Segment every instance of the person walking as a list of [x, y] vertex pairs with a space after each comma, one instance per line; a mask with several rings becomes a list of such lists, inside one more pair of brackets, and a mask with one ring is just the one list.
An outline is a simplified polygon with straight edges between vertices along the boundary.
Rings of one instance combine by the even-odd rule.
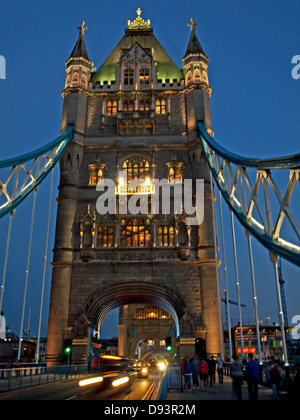
[[204, 392], [206, 389], [207, 380], [208, 376], [208, 366], [206, 362], [203, 358], [201, 358], [198, 365], [198, 370], [201, 386], [201, 392]]
[[223, 382], [223, 373], [224, 361], [220, 354], [219, 353], [216, 359], [217, 367], [218, 379], [220, 384], [224, 383]]
[[245, 372], [246, 374], [246, 378], [248, 385], [249, 400], [257, 400], [258, 398], [258, 385], [260, 377], [260, 367], [258, 362], [253, 358], [253, 354], [249, 352], [249, 360], [246, 365], [246, 368]]
[[192, 372], [193, 384], [194, 388], [200, 389], [199, 388], [199, 381], [198, 370], [199, 358], [197, 354], [196, 353], [192, 359], [192, 363], [191, 361], [192, 367]]
[[210, 381], [210, 386], [212, 387], [215, 382], [216, 363], [216, 360], [215, 360], [213, 355], [211, 355], [210, 360], [209, 358], [207, 362], [208, 366], [208, 370]]
[[279, 400], [279, 394], [281, 382], [281, 370], [279, 364], [279, 363], [273, 356], [272, 359], [270, 370], [270, 375], [271, 385], [273, 392], [272, 399], [275, 400]]
[[233, 383], [233, 389], [237, 396], [237, 400], [242, 400], [242, 385], [244, 378], [244, 369], [243, 365], [239, 360], [238, 356], [234, 354], [233, 358], [233, 362], [231, 365], [230, 369], [230, 373]]
[[192, 371], [192, 365], [191, 360], [193, 359], [187, 359], [187, 357], [183, 368], [183, 370], [184, 376], [188, 391], [190, 392], [192, 391], [191, 389]]

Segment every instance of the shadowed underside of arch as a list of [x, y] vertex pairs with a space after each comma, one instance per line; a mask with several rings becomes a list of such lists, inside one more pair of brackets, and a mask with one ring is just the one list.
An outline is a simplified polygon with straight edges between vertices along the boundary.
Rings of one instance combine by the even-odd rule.
[[166, 288], [156, 284], [150, 283], [141, 284], [141, 283], [130, 282], [130, 283], [115, 284], [107, 288], [100, 289], [88, 299], [83, 308], [83, 313], [92, 325], [100, 324], [108, 314], [110, 312], [114, 309], [123, 305], [140, 303], [145, 304], [153, 304], [161, 307], [169, 312], [175, 321], [176, 327], [176, 335], [178, 338], [180, 334], [179, 327], [179, 322], [184, 314], [184, 303], [174, 292]]

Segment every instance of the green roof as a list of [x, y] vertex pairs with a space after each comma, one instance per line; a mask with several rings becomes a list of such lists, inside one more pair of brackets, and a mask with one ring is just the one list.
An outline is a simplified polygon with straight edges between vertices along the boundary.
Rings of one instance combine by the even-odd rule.
[[153, 34], [152, 29], [134, 30], [127, 29], [124, 36], [96, 72], [92, 76], [91, 80], [93, 83], [100, 82], [102, 85], [105, 80], [109, 84], [116, 79], [116, 72], [122, 50], [128, 50], [137, 43], [144, 49], [150, 49], [152, 52], [158, 74], [157, 75], [158, 80], [165, 82], [166, 78], [172, 81], [176, 78], [178, 82], [184, 78], [183, 72], [178, 67], [171, 58]]

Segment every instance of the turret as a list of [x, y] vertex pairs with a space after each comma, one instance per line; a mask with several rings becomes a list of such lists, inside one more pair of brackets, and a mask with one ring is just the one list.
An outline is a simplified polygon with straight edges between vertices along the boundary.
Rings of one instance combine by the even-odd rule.
[[93, 69], [93, 64], [89, 58], [84, 40], [84, 33], [87, 28], [83, 20], [79, 28], [79, 36], [77, 41], [68, 60], [66, 62], [66, 73], [65, 88], [63, 92], [64, 101], [64, 105], [61, 130], [64, 131], [69, 124], [75, 124], [75, 130], [84, 133], [85, 127], [85, 120], [87, 101], [87, 92], [90, 76]]
[[90, 60], [88, 56], [86, 46], [84, 40], [84, 33], [87, 28], [83, 20], [79, 28], [79, 37], [73, 50], [69, 58], [66, 62], [66, 77], [65, 88], [69, 87], [73, 87], [80, 86], [84, 88], [87, 88], [92, 66], [93, 64]]
[[189, 131], [195, 129], [196, 129], [197, 121], [203, 121], [210, 134], [212, 134], [210, 103], [211, 87], [209, 86], [208, 75], [208, 58], [205, 54], [203, 49], [197, 37], [195, 30], [197, 25], [191, 17], [191, 23], [187, 24], [190, 27], [191, 33], [189, 41], [185, 55], [183, 59], [183, 67], [187, 92], [187, 104], [188, 126]]

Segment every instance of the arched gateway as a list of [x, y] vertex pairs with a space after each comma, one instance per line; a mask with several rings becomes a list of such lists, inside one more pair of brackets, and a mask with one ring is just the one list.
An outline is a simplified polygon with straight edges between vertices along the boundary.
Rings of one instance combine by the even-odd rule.
[[[129, 304], [150, 304], [163, 308], [171, 314], [176, 326], [176, 334], [183, 354], [195, 354], [197, 340], [205, 341], [207, 354], [222, 352], [222, 327], [220, 289], [218, 281], [218, 265], [215, 258], [215, 225], [209, 167], [206, 163], [197, 130], [197, 122], [201, 120], [212, 136], [210, 101], [211, 88], [208, 83], [208, 60], [195, 33], [195, 25], [192, 19], [190, 39], [183, 60], [183, 70], [179, 69], [155, 37], [149, 21], [145, 21], [139, 17], [129, 24], [122, 39], [95, 73], [83, 39], [85, 27], [82, 23], [78, 40], [66, 64], [66, 77], [62, 123], [62, 132], [70, 124], [74, 124], [74, 136], [60, 162], [61, 171], [58, 202], [46, 360], [49, 365], [61, 363], [66, 338], [72, 341], [72, 363], [84, 362], [88, 353], [92, 328], [100, 323], [112, 309]], [[120, 347], [126, 348], [124, 343], [130, 339], [130, 332], [124, 328], [120, 333]], [[196, 206], [201, 203], [201, 218]]]

